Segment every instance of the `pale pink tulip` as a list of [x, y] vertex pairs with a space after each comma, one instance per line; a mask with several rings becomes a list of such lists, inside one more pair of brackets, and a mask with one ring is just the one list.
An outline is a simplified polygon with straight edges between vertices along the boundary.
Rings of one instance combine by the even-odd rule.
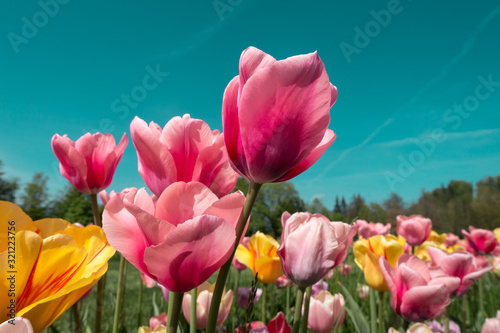
[[[252, 289], [253, 288], [243, 287], [239, 287], [237, 291], [237, 301], [240, 307], [244, 309], [248, 308], [249, 304], [249, 300]], [[260, 287], [256, 289], [256, 294], [253, 301], [254, 305], [256, 304], [262, 295], [263, 291]]]
[[428, 247], [427, 250], [435, 265], [438, 266], [448, 275], [456, 277], [461, 280], [460, 285], [457, 290], [452, 293], [450, 297], [457, 297], [463, 295], [471, 287], [474, 282], [488, 272], [492, 270], [492, 265], [482, 269], [477, 266], [475, 258], [469, 253], [454, 252], [450, 254], [434, 247]]
[[351, 273], [352, 269], [352, 265], [346, 264], [344, 264], [339, 266], [339, 270], [340, 274], [347, 275], [349, 275]]
[[231, 80], [224, 92], [222, 116], [225, 142], [229, 158], [234, 169], [246, 179], [259, 183], [279, 182], [288, 180], [305, 171], [317, 161], [335, 139], [335, 133], [328, 128], [330, 120], [329, 112], [337, 97], [337, 90], [330, 82], [323, 63], [316, 52], [305, 55], [300, 55], [277, 61], [271, 56], [253, 47], [249, 47], [241, 55], [239, 66], [239, 75]]
[[367, 239], [373, 236], [380, 235], [387, 236], [390, 232], [391, 228], [391, 224], [389, 222], [385, 225], [379, 222], [375, 223], [371, 222], [368, 223], [367, 221], [363, 220], [358, 220], [355, 222], [358, 228], [358, 237]]
[[142, 272], [140, 272], [141, 279], [144, 285], [148, 288], [153, 288], [156, 284], [156, 280], [153, 279], [146, 274]]
[[137, 151], [139, 172], [150, 190], [159, 197], [166, 188], [171, 184], [178, 181], [198, 181], [205, 185], [219, 197], [233, 190], [237, 180], [237, 175], [232, 169], [227, 159], [223, 136], [218, 130], [212, 131], [204, 121], [190, 118], [187, 113], [182, 117], [174, 117], [162, 128], [152, 121], [149, 125], [141, 119], [135, 116], [130, 126], [132, 140]]
[[159, 315], [151, 317], [149, 323], [150, 328], [153, 330], [155, 330], [155, 328], [161, 325], [166, 326], [167, 324], [167, 314], [164, 312]]
[[308, 323], [308, 328], [316, 333], [330, 333], [335, 324], [335, 329], [339, 328], [343, 322], [345, 317], [345, 302], [343, 296], [339, 293], [332, 295], [327, 291], [322, 291], [315, 297], [310, 299]]
[[395, 269], [390, 265], [384, 257], [379, 258], [380, 267], [391, 293], [391, 305], [395, 312], [404, 318], [411, 321], [418, 322], [438, 317], [444, 314], [445, 309], [450, 303], [450, 293], [454, 292], [460, 285], [460, 279], [446, 275], [438, 268], [434, 270], [429, 269], [425, 263], [417, 257], [412, 255], [403, 254], [398, 258]]
[[358, 297], [361, 299], [365, 299], [368, 298], [369, 294], [369, 287], [366, 285], [359, 285], [357, 289], [358, 293]]
[[[197, 289], [196, 310], [196, 329], [204, 329], [207, 327], [210, 305], [212, 300], [214, 284], [212, 285], [207, 282], [203, 282]], [[227, 291], [229, 292], [223, 294], [221, 301], [221, 306], [220, 306], [216, 325], [219, 326], [225, 321], [228, 316], [232, 304], [233, 296], [232, 290]], [[188, 323], [191, 323], [190, 315], [191, 303], [193, 301], [190, 293], [185, 293], [182, 302], [182, 311]]]
[[356, 226], [352, 226], [341, 222], [331, 222], [324, 216], [320, 214], [298, 213], [291, 215], [286, 211], [282, 216], [283, 231], [281, 237], [281, 244], [277, 252], [281, 260], [282, 270], [286, 276], [300, 287], [305, 287], [310, 286], [319, 281], [330, 270], [343, 262], [347, 254], [347, 249], [352, 244], [352, 239], [356, 233]]
[[407, 216], [399, 215], [396, 217], [397, 223], [397, 233], [405, 238], [408, 244], [412, 246], [417, 246], [422, 244], [429, 236], [431, 232], [432, 228], [432, 224], [431, 220], [420, 215], [415, 215]]
[[491, 318], [487, 319], [486, 320], [481, 329], [481, 333], [499, 333], [500, 331], [500, 309], [498, 312], [497, 310], [497, 315], [495, 318]]
[[10, 319], [0, 324], [0, 333], [32, 333], [34, 332], [31, 324], [29, 320], [25, 318], [21, 317], [17, 317]]
[[494, 233], [489, 230], [472, 227], [474, 226], [469, 226], [469, 232], [462, 230], [462, 233], [465, 238], [467, 249], [471, 252], [475, 254], [489, 254], [494, 251], [499, 244]]
[[446, 247], [450, 247], [454, 245], [460, 241], [458, 240], [460, 240], [458, 236], [452, 233], [447, 233], [445, 239], [445, 243]]
[[92, 135], [88, 133], [81, 137], [75, 142], [69, 139], [67, 135], [60, 136], [59, 134], [55, 134], [51, 141], [52, 149], [60, 163], [59, 165], [61, 174], [80, 192], [88, 194], [96, 194], [110, 185], [116, 168], [128, 143], [128, 138], [125, 133], [117, 146], [114, 137], [110, 134], [97, 133]]
[[240, 191], [228, 195], [220, 199], [206, 186], [198, 182], [176, 182], [168, 187], [158, 199], [156, 205], [144, 189], [131, 191], [125, 194], [117, 194], [110, 199], [103, 212], [103, 229], [111, 246], [120, 252], [134, 266], [170, 290], [177, 292], [184, 292], [194, 288], [206, 280], [227, 261], [231, 254], [235, 240], [235, 226], [243, 206], [245, 198]]
[[[439, 321], [434, 320], [426, 324], [431, 329], [433, 333], [445, 333], [445, 325], [438, 322]], [[460, 327], [453, 321], [451, 319], [449, 322], [449, 333], [461, 333]]]

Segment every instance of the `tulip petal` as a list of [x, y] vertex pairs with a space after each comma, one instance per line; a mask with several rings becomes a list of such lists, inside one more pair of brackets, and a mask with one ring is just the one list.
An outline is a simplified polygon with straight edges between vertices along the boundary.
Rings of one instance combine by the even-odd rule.
[[255, 268], [258, 273], [258, 279], [263, 283], [274, 283], [279, 277], [283, 275], [283, 273], [279, 257], [270, 257], [265, 255], [258, 257], [255, 261]]
[[217, 196], [206, 186], [201, 183], [194, 181], [188, 183], [182, 182], [177, 182], [166, 188], [159, 198], [157, 203], [155, 216], [168, 222], [175, 226], [181, 224], [185, 221], [192, 219], [200, 215], [215, 202], [218, 200]]
[[[0, 253], [1, 253], [7, 250], [7, 244], [8, 236], [12, 236], [12, 233], [16, 232], [20, 230], [28, 230], [33, 231], [38, 233], [40, 232], [29, 216], [23, 212], [21, 208], [17, 205], [7, 201], [0, 201], [0, 220], [4, 221], [6, 227], [3, 227], [0, 231]], [[14, 221], [13, 223], [9, 223], [10, 221]], [[11, 232], [9, 235], [9, 231]]]
[[44, 219], [38, 220], [33, 223], [37, 226], [36, 227], [41, 231], [39, 233], [42, 238], [46, 238], [62, 231], [71, 225], [70, 223], [64, 220], [55, 218], [46, 218]]
[[192, 289], [207, 279], [228, 260], [235, 240], [235, 229], [230, 223], [218, 217], [203, 215], [178, 225], [175, 230], [166, 235], [164, 244], [148, 247], [144, 252], [144, 262], [151, 274], [155, 276], [160, 283], [170, 290], [177, 292], [184, 292]]
[[245, 197], [241, 191], [238, 191], [227, 195], [216, 201], [209, 207], [205, 210], [203, 214], [217, 216], [222, 218], [236, 227], [237, 222], [241, 213], [245, 201]]
[[61, 174], [78, 190], [84, 193], [90, 194], [90, 190], [86, 182], [87, 168], [86, 160], [82, 154], [76, 149], [75, 142], [71, 141], [66, 135], [62, 136], [55, 134], [52, 139], [51, 142], [52, 149], [60, 163], [59, 165]]
[[252, 166], [250, 173], [251, 178], [259, 183], [272, 182], [283, 178], [287, 172], [307, 158], [311, 153], [321, 142], [330, 120], [329, 112], [332, 95], [329, 80], [322, 62], [316, 53], [291, 57], [263, 68], [254, 73], [242, 88], [238, 108], [246, 111], [239, 114], [239, 122], [242, 144], [247, 160], [247, 164]]
[[424, 321], [430, 318], [435, 318], [443, 315], [447, 305], [451, 302], [448, 295], [447, 287], [443, 284], [439, 285], [433, 285], [418, 287], [409, 290], [403, 295], [402, 300], [401, 309], [400, 307], [401, 314], [405, 319], [416, 322]]
[[333, 311], [324, 303], [316, 299], [312, 298], [310, 300], [309, 313], [308, 324], [308, 328], [317, 333], [328, 333], [332, 331], [333, 325]]
[[249, 249], [243, 245], [239, 244], [236, 250], [235, 254], [235, 258], [242, 264], [246, 266], [252, 270], [253, 274], [255, 274], [255, 270], [254, 263], [256, 258], [255, 257], [254, 252], [249, 251]]
[[25, 318], [21, 317], [17, 317], [0, 324], [0, 333], [33, 333], [33, 329], [31, 324], [29, 320]]
[[240, 87], [243, 87], [248, 79], [257, 71], [273, 64], [276, 62], [275, 58], [264, 52], [254, 47], [249, 47], [243, 51], [240, 57], [239, 67], [239, 71]]

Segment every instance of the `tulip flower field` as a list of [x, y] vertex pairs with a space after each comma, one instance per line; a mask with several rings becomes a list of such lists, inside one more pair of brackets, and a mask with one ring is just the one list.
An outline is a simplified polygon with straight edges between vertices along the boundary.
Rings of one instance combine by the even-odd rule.
[[[357, 219], [345, 222], [333, 221], [321, 214], [304, 211], [282, 211], [280, 232], [277, 238], [262, 232], [248, 233], [251, 213], [260, 191], [267, 184], [287, 181], [308, 170], [336, 140], [336, 134], [329, 128], [330, 110], [337, 100], [337, 88], [331, 83], [325, 66], [316, 52], [278, 60], [256, 48], [250, 47], [241, 54], [239, 72], [221, 93], [223, 132], [189, 115], [178, 116], [163, 124], [135, 117], [130, 124], [130, 137], [125, 133], [117, 144], [112, 134], [88, 133], [76, 140], [54, 133], [51, 144], [62, 175], [79, 191], [91, 197], [94, 224], [86, 226], [55, 216], [34, 221], [15, 203], [0, 201], [1, 228], [0, 235], [0, 310], [0, 333], [43, 332], [188, 332], [307, 333], [349, 332], [370, 333], [395, 332], [500, 332], [500, 228], [488, 230], [471, 226], [459, 234], [437, 233], [430, 218], [420, 215], [398, 215], [394, 225]], [[125, 149], [136, 149], [138, 170], [147, 187], [107, 192]], [[249, 181], [247, 194], [234, 189], [239, 176]]]

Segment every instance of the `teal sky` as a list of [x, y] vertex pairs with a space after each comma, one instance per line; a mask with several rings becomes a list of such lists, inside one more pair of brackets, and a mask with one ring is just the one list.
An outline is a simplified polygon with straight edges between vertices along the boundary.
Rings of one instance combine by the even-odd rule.
[[[57, 161], [49, 145], [53, 133], [68, 134], [74, 141], [87, 131], [111, 132], [117, 138], [129, 130], [129, 125], [134, 116], [163, 125], [174, 116], [188, 113], [207, 122], [213, 129], [221, 127], [222, 94], [227, 84], [238, 72], [239, 55], [247, 46], [255, 46], [279, 59], [317, 50], [325, 65], [331, 81], [339, 90], [338, 102], [332, 107], [330, 128], [337, 133], [337, 140], [315, 165], [293, 181], [305, 201], [317, 196], [331, 209], [336, 195], [352, 196], [358, 192], [369, 201], [384, 201], [393, 190], [401, 194], [407, 203], [417, 199], [423, 189], [430, 190], [455, 178], [475, 182], [486, 176], [500, 174], [500, 6], [497, 1], [402, 0], [398, 1], [260, 1], [238, 0], [202, 1], [136, 1], [21, 0], [0, 3], [0, 141], [0, 156], [8, 176], [18, 177], [24, 185], [39, 170], [49, 176], [49, 186], [53, 194], [68, 183], [59, 173]], [[145, 186], [138, 173], [135, 149], [130, 141], [110, 189]], [[142, 89], [144, 77], [151, 71], [160, 71], [157, 84], [149, 80], [151, 90]], [[127, 104], [124, 98], [133, 92], [138, 99]], [[137, 95], [146, 90], [147, 96]]]

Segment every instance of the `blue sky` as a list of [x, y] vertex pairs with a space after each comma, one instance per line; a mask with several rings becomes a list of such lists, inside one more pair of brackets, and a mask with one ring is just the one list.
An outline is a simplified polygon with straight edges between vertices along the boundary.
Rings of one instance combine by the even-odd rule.
[[[352, 196], [358, 192], [369, 201], [384, 201], [393, 190], [401, 194], [407, 203], [417, 199], [423, 189], [430, 190], [455, 178], [475, 182], [486, 176], [500, 174], [500, 7], [497, 1], [432, 1], [428, 0], [277, 2], [241, 0], [199, 1], [111, 1], [43, 0], [39, 2], [20, 0], [15, 3], [0, 3], [0, 125], [0, 157], [8, 176], [17, 177], [24, 183], [40, 170], [49, 176], [49, 186], [53, 194], [68, 183], [59, 173], [57, 161], [50, 148], [50, 139], [56, 132], [76, 139], [87, 131], [109, 132], [118, 137], [127, 132], [134, 116], [163, 125], [174, 116], [188, 113], [220, 129], [222, 95], [226, 85], [238, 72], [239, 54], [249, 46], [255, 46], [279, 59], [316, 50], [324, 62], [331, 81], [339, 90], [338, 102], [332, 107], [330, 128], [337, 133], [337, 140], [315, 165], [293, 181], [306, 201], [318, 195], [328, 207], [332, 207], [336, 195]], [[137, 171], [137, 156], [130, 141], [110, 189], [145, 186]], [[151, 71], [161, 72], [156, 86], [128, 107], [121, 98], [141, 89], [144, 77]]]

